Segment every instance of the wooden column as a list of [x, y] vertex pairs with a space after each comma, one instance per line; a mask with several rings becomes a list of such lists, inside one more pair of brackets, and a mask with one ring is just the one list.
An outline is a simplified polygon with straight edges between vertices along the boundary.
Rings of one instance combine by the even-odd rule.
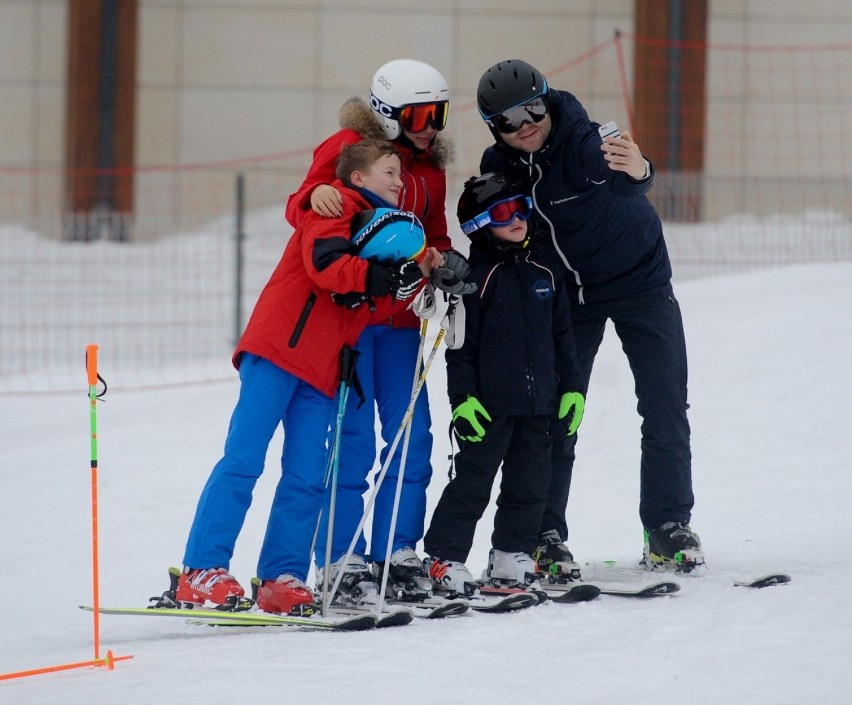
[[66, 238], [88, 240], [104, 237], [123, 240], [130, 237], [133, 209], [133, 181], [135, 125], [136, 61], [138, 0], [68, 0], [68, 67], [65, 166], [67, 175], [65, 193]]
[[706, 72], [707, 0], [635, 0], [635, 33], [637, 37], [634, 56], [634, 106], [636, 138], [643, 151], [654, 163], [658, 174], [652, 191], [655, 204], [664, 218], [693, 221], [700, 219], [706, 116], [705, 94]]

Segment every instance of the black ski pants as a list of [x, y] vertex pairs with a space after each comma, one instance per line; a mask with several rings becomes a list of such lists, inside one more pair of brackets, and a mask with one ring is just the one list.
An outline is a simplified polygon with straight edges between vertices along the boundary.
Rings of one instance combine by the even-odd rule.
[[[642, 416], [641, 435], [640, 492], [639, 516], [645, 528], [655, 528], [669, 521], [689, 521], [694, 502], [691, 473], [690, 429], [687, 417], [687, 359], [681, 312], [670, 283], [649, 291], [613, 301], [572, 306], [571, 314], [579, 361], [585, 376], [583, 392], [587, 393], [595, 357], [602, 341], [607, 320], [611, 320], [627, 357], [634, 379], [638, 413]], [[568, 534], [566, 512], [578, 433], [566, 441], [553, 443], [553, 470], [549, 500], [542, 521], [542, 531], [557, 529], [564, 541]], [[555, 429], [554, 438], [561, 436]]]
[[488, 505], [494, 480], [502, 462], [502, 474], [491, 545], [498, 550], [531, 554], [536, 546], [551, 479], [551, 457], [550, 416], [494, 416], [482, 441], [475, 443], [462, 441], [461, 449], [455, 456], [455, 476], [445, 488], [433, 514], [429, 528], [424, 538], [424, 549], [428, 555], [451, 561], [466, 562], [473, 542], [477, 523]]

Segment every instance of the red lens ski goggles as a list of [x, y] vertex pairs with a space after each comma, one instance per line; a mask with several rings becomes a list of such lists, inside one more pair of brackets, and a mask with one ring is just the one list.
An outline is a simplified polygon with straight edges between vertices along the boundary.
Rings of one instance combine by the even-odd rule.
[[506, 226], [512, 223], [514, 219], [527, 220], [532, 213], [533, 208], [532, 199], [528, 196], [517, 195], [494, 203], [484, 212], [461, 224], [461, 228], [464, 234], [468, 235], [488, 225], [499, 227]]
[[408, 105], [404, 106], [399, 110], [398, 121], [403, 130], [413, 133], [418, 133], [430, 126], [439, 131], [445, 128], [448, 116], [448, 101], [434, 102]]

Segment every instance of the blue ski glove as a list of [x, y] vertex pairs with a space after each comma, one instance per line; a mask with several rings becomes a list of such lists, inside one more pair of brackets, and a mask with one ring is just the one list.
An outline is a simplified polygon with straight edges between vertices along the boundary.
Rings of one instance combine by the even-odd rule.
[[491, 417], [478, 400], [472, 396], [468, 396], [463, 402], [455, 406], [452, 411], [452, 418], [455, 431], [458, 437], [469, 442], [480, 442], [486, 434], [486, 428], [479, 420], [491, 422]]
[[451, 250], [441, 253], [444, 260], [443, 266], [432, 269], [430, 276], [430, 283], [436, 288], [451, 294], [463, 295], [475, 292], [477, 288], [475, 283], [466, 283], [462, 281], [470, 274], [471, 268], [466, 259], [460, 254]]
[[579, 392], [566, 392], [561, 396], [558, 414], [559, 420], [568, 418], [568, 426], [567, 435], [570, 436], [575, 434], [582, 420], [584, 412], [584, 396]]

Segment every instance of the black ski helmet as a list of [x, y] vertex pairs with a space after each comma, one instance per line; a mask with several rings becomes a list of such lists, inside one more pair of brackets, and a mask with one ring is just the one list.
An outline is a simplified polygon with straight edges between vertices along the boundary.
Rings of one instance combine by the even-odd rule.
[[494, 204], [518, 196], [526, 197], [526, 191], [521, 183], [505, 175], [492, 172], [469, 178], [465, 183], [457, 207], [457, 216], [463, 231], [474, 244], [490, 241], [495, 244], [500, 244], [501, 248], [510, 247], [525, 247], [531, 235], [529, 229], [526, 238], [522, 243], [506, 243], [502, 241], [497, 242], [487, 225], [480, 225], [473, 220], [485, 212]]
[[499, 62], [491, 67], [481, 76], [477, 91], [477, 103], [480, 114], [485, 119], [540, 96], [547, 100], [549, 88], [546, 79], [536, 68], [521, 60], [512, 59]]

